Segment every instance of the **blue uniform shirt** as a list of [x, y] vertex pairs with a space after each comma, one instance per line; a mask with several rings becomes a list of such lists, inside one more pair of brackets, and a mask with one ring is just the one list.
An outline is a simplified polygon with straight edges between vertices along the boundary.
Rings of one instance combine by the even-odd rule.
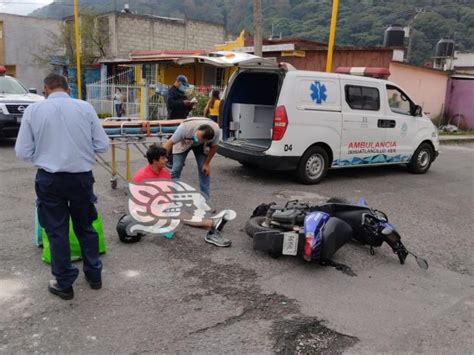
[[51, 173], [62, 172], [74, 173], [91, 171], [95, 161], [95, 154], [107, 152], [109, 140], [100, 123], [94, 108], [88, 103], [84, 101], [73, 99], [65, 92], [57, 92], [52, 94], [45, 100], [28, 106], [24, 113], [15, 147], [16, 155], [21, 159], [32, 162], [37, 167]]

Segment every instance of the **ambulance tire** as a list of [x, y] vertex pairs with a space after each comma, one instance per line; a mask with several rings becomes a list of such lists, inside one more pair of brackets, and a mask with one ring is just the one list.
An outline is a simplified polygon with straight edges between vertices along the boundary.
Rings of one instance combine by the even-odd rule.
[[301, 158], [296, 172], [297, 174], [297, 178], [301, 183], [306, 184], [318, 184], [325, 176], [329, 167], [329, 161], [328, 154], [325, 149], [319, 146], [313, 146], [308, 149]]
[[422, 174], [426, 173], [429, 169], [434, 158], [434, 153], [433, 149], [430, 144], [426, 143], [422, 143], [417, 149], [413, 155], [409, 164], [408, 163], [408, 167], [411, 172], [415, 174]]

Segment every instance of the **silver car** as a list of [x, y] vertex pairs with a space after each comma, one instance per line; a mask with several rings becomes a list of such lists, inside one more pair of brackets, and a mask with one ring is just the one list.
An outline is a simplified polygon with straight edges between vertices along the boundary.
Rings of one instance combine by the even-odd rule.
[[7, 75], [2, 75], [0, 72], [0, 138], [16, 137], [18, 133], [23, 113], [27, 107], [31, 104], [44, 99], [44, 97], [36, 94], [36, 90], [33, 89], [27, 90], [19, 81], [12, 77]]

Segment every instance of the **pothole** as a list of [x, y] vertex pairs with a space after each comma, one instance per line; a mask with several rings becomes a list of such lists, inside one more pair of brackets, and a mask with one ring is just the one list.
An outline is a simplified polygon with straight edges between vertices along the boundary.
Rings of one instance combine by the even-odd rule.
[[339, 333], [324, 326], [321, 321], [306, 317], [287, 320], [283, 320], [275, 322], [273, 328], [272, 335], [275, 340], [275, 344], [274, 349], [277, 354], [310, 354], [314, 353], [321, 354], [340, 354], [358, 342], [357, 338]]

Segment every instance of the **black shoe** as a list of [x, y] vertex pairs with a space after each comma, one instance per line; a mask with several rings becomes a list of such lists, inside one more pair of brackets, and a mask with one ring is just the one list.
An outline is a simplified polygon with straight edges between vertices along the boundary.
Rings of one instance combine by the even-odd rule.
[[74, 292], [72, 287], [65, 289], [61, 289], [59, 288], [56, 280], [50, 280], [48, 285], [48, 289], [51, 294], [55, 295], [64, 300], [69, 300], [73, 299], [74, 295]]
[[91, 289], [98, 290], [102, 288], [102, 282], [101, 280], [96, 282], [93, 282], [87, 278], [87, 276], [85, 277]]

